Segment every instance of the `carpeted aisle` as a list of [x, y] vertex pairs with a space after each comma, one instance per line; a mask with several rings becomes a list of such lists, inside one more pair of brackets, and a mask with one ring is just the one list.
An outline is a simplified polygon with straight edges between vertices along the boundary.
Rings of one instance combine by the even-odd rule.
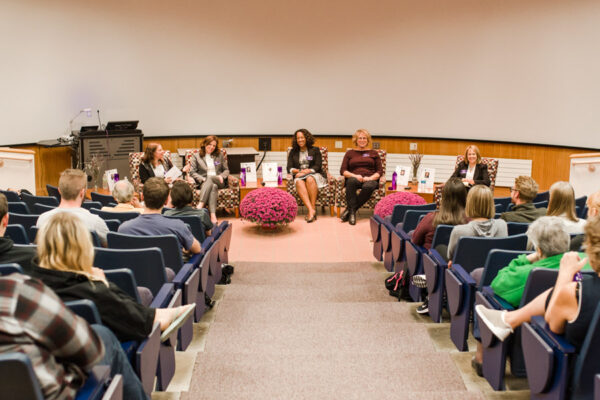
[[237, 262], [233, 283], [225, 288], [207, 335], [204, 351], [197, 354], [189, 391], [181, 393], [181, 399], [452, 399], [468, 400], [485, 398], [479, 393], [468, 391], [449, 353], [436, 350], [425, 325], [419, 322], [414, 312], [414, 305], [394, 301], [384, 288], [381, 263], [333, 263], [321, 264]]

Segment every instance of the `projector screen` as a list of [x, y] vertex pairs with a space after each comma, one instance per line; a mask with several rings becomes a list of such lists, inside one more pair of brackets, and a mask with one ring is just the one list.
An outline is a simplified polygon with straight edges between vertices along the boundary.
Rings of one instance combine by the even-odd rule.
[[0, 145], [28, 143], [69, 134], [69, 121], [86, 107], [93, 111], [76, 116], [71, 126], [98, 125], [97, 109], [102, 123], [117, 120], [138, 120], [145, 136], [186, 135], [289, 135], [297, 128], [306, 127], [316, 134], [350, 135], [358, 128], [368, 128], [373, 135], [406, 136], [488, 140], [597, 148], [600, 102], [600, 2], [593, 0], [564, 1], [560, 0], [329, 0], [172, 0], [124, 0], [82, 1], [4, 0], [0, 17], [2, 61], [0, 65]]

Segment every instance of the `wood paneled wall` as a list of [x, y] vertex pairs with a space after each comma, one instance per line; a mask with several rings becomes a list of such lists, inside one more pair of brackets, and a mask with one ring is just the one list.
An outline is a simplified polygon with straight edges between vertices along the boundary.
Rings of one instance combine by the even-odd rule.
[[[442, 139], [428, 139], [385, 137], [373, 137], [374, 142], [379, 142], [380, 147], [392, 153], [409, 153], [410, 143], [417, 143], [419, 151], [425, 154], [455, 155], [464, 153], [466, 146], [473, 143], [478, 146], [483, 156], [503, 158], [522, 159], [532, 159], [532, 176], [538, 183], [541, 190], [547, 190], [552, 183], [559, 180], [568, 180], [570, 171], [569, 158], [570, 154], [589, 153], [590, 149], [580, 149], [549, 146], [454, 140]], [[60, 172], [71, 166], [71, 155], [69, 147], [60, 147], [48, 148], [36, 145], [13, 147], [34, 150], [36, 154], [36, 182], [38, 194], [46, 194], [45, 184], [57, 185]], [[160, 142], [164, 148], [174, 152], [179, 148], [192, 148], [199, 147], [203, 137], [154, 137], [144, 139], [144, 146], [151, 142]], [[326, 146], [332, 151], [343, 151], [347, 148], [352, 147], [351, 137], [319, 136], [317, 140], [318, 145]], [[253, 147], [258, 150], [258, 136], [243, 136], [234, 138], [233, 147]], [[273, 136], [272, 141], [272, 151], [285, 151], [290, 144], [292, 138], [285, 136]], [[335, 149], [335, 141], [343, 141], [340, 149]], [[220, 139], [228, 139], [233, 137], [221, 137]]]

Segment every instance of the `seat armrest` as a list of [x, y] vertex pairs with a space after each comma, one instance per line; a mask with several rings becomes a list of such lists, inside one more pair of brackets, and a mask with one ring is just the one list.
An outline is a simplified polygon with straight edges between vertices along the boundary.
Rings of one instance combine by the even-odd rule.
[[458, 264], [453, 264], [451, 268], [454, 272], [456, 276], [460, 278], [466, 284], [475, 286], [476, 284], [475, 280], [471, 277], [471, 275]]
[[430, 249], [429, 252], [429, 254], [433, 260], [437, 262], [440, 266], [446, 266], [447, 268], [447, 261], [440, 255], [438, 251], [434, 249]]
[[167, 306], [175, 291], [175, 287], [173, 283], [165, 283], [161, 288], [155, 297], [150, 305], [151, 308], [163, 308]]
[[185, 282], [191, 273], [193, 269], [193, 265], [189, 263], [187, 263], [183, 265], [183, 266], [178, 272], [174, 278], [172, 283], [174, 284], [176, 288], [181, 288], [184, 286]]
[[551, 331], [543, 316], [534, 316], [531, 320], [530, 324], [548, 343], [554, 346], [562, 352], [568, 354], [575, 353], [575, 347], [566, 340], [565, 340], [564, 336], [555, 333]]

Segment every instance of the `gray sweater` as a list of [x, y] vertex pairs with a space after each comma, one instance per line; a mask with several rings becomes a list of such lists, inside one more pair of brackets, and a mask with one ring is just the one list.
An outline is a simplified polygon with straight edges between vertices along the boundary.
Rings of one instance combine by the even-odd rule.
[[448, 246], [448, 259], [452, 261], [453, 253], [460, 238], [469, 236], [472, 237], [504, 237], [508, 236], [507, 226], [506, 221], [499, 219], [491, 219], [483, 221], [472, 221], [466, 224], [455, 226], [451, 233]]

